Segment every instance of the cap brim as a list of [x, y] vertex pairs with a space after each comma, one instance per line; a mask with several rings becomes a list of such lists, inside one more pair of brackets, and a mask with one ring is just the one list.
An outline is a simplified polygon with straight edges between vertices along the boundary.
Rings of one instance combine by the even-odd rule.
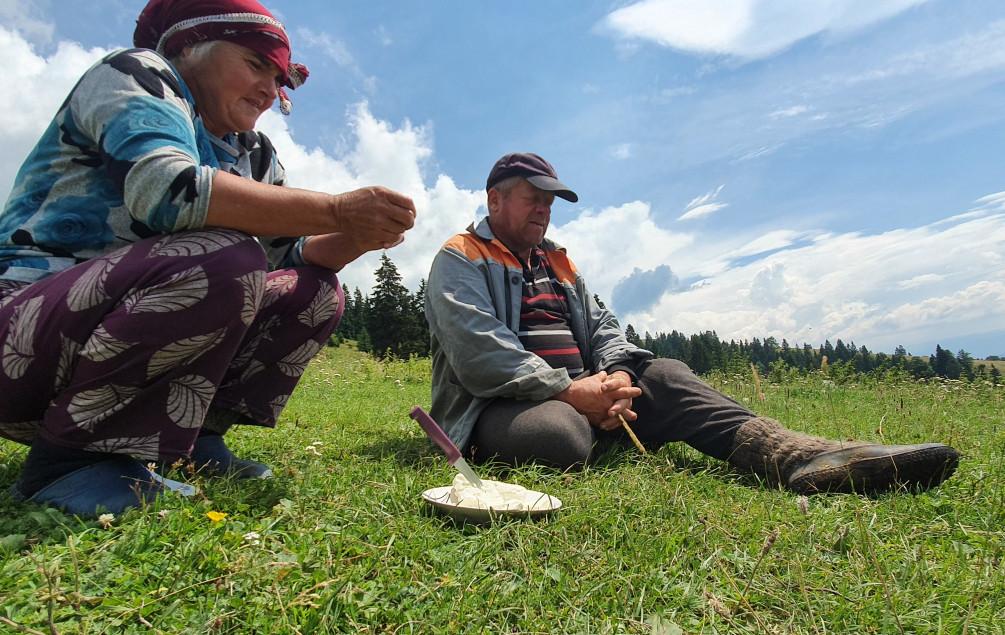
[[552, 192], [557, 196], [571, 202], [578, 202], [578, 195], [560, 181], [552, 177], [543, 175], [534, 175], [525, 177], [527, 181], [539, 189]]

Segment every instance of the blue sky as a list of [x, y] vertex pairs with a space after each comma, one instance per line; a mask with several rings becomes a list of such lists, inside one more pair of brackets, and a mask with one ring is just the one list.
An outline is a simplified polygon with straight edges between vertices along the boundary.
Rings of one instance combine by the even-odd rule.
[[[986, 0], [707, 0], [701, 3], [674, 0], [493, 3], [455, 2], [342, 3], [278, 0], [266, 3], [287, 24], [297, 58], [311, 66], [310, 82], [294, 93], [294, 116], [266, 113], [260, 124], [274, 139], [294, 185], [336, 191], [378, 182], [412, 194], [419, 208], [419, 223], [406, 242], [389, 253], [414, 289], [439, 244], [482, 213], [484, 175], [498, 155], [515, 150], [534, 150], [549, 159], [582, 199], [577, 205], [557, 202], [550, 235], [567, 246], [594, 289], [640, 331], [715, 329], [722, 338], [767, 337], [817, 344], [838, 338], [887, 352], [900, 343], [916, 354], [930, 354], [936, 343], [980, 355], [1005, 354], [1005, 185], [1000, 157], [1005, 135], [1005, 4]], [[17, 166], [78, 75], [103, 51], [128, 45], [141, 1], [0, 0], [0, 51], [8, 61], [0, 73], [9, 89], [0, 99], [0, 134], [10, 151], [0, 162], [0, 190], [7, 192]], [[342, 277], [351, 286], [370, 287], [375, 254], [347, 268]]]

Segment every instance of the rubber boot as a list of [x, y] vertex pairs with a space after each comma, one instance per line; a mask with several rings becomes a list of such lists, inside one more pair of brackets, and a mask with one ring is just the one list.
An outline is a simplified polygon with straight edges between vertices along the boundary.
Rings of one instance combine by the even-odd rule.
[[958, 465], [959, 453], [951, 447], [936, 443], [908, 445], [886, 445], [857, 442], [840, 442], [791, 431], [769, 418], [757, 417], [747, 421], [737, 431], [729, 462], [739, 469], [753, 472], [798, 493], [838, 492], [876, 494], [900, 487], [917, 490], [927, 489], [939, 484], [951, 475]]

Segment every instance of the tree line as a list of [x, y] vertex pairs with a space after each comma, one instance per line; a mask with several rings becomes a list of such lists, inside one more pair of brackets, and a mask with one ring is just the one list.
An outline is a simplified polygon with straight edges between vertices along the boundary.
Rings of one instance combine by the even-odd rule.
[[[913, 356], [902, 346], [898, 346], [892, 354], [871, 351], [865, 346], [837, 339], [834, 345], [828, 340], [816, 348], [808, 344], [791, 344], [784, 338], [779, 343], [775, 337], [722, 341], [713, 330], [688, 336], [678, 331], [638, 334], [630, 323], [625, 330], [626, 339], [658, 356], [679, 359], [700, 375], [711, 371], [746, 372], [752, 363], [762, 373], [783, 369], [804, 372], [824, 368], [833, 373], [864, 374], [897, 370], [919, 379], [937, 377], [956, 379], [1001, 381], [1001, 371], [995, 366], [977, 362], [965, 349], [954, 353], [937, 345], [934, 353], [928, 356]], [[335, 345], [346, 339], [355, 340], [359, 349], [381, 358], [392, 356], [398, 358], [429, 356], [429, 331], [424, 315], [425, 279], [414, 295], [403, 285], [401, 276], [392, 260], [384, 253], [375, 274], [375, 284], [369, 295], [364, 295], [357, 286], [352, 293], [344, 284], [345, 306], [341, 323], [333, 339]], [[988, 360], [1001, 358], [991, 355]]]
[[934, 353], [928, 356], [911, 355], [903, 346], [897, 346], [892, 354], [871, 351], [864, 345], [858, 346], [853, 342], [846, 343], [839, 339], [832, 344], [828, 339], [818, 348], [807, 344], [790, 345], [784, 338], [780, 343], [774, 338], [721, 341], [714, 330], [688, 336], [675, 330], [668, 333], [638, 335], [630, 323], [626, 329], [626, 337], [635, 344], [653, 352], [658, 357], [669, 357], [684, 361], [698, 374], [716, 370], [727, 372], [736, 372], [753, 364], [763, 373], [782, 365], [786, 368], [804, 372], [824, 368], [836, 373], [861, 374], [898, 370], [918, 379], [937, 377], [969, 380], [986, 379], [998, 384], [1001, 380], [1001, 372], [996, 366], [978, 362], [965, 349], [955, 353], [938, 345]]
[[348, 287], [343, 284], [345, 299], [342, 319], [333, 339], [333, 344], [339, 344], [344, 339], [355, 340], [358, 349], [380, 358], [390, 357], [403, 358], [428, 356], [430, 337], [424, 314], [425, 280], [421, 281], [418, 291], [413, 295], [404, 285], [396, 266], [387, 255], [383, 254], [375, 274], [375, 284], [369, 295], [363, 295], [358, 287], [350, 294]]

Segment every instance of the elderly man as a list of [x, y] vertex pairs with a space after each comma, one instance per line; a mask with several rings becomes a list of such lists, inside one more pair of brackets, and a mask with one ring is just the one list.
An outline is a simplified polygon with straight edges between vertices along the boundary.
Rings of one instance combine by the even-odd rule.
[[842, 491], [881, 492], [899, 485], [924, 489], [940, 483], [956, 469], [958, 452], [943, 444], [887, 445], [836, 442], [790, 431], [773, 420], [759, 416], [699, 380], [683, 362], [656, 358], [626, 340], [614, 315], [596, 303], [565, 250], [545, 237], [555, 196], [577, 203], [579, 197], [559, 180], [553, 166], [537, 154], [519, 153], [502, 156], [492, 168], [486, 184], [489, 217], [447, 241], [434, 259], [428, 281], [425, 309], [431, 332], [433, 364], [432, 413], [457, 445], [480, 461], [491, 459], [513, 464], [535, 461], [567, 469], [589, 461], [597, 437], [623, 435], [619, 416], [630, 422], [641, 443], [655, 449], [670, 441], [682, 441], [704, 453], [777, 482], [796, 492]]

